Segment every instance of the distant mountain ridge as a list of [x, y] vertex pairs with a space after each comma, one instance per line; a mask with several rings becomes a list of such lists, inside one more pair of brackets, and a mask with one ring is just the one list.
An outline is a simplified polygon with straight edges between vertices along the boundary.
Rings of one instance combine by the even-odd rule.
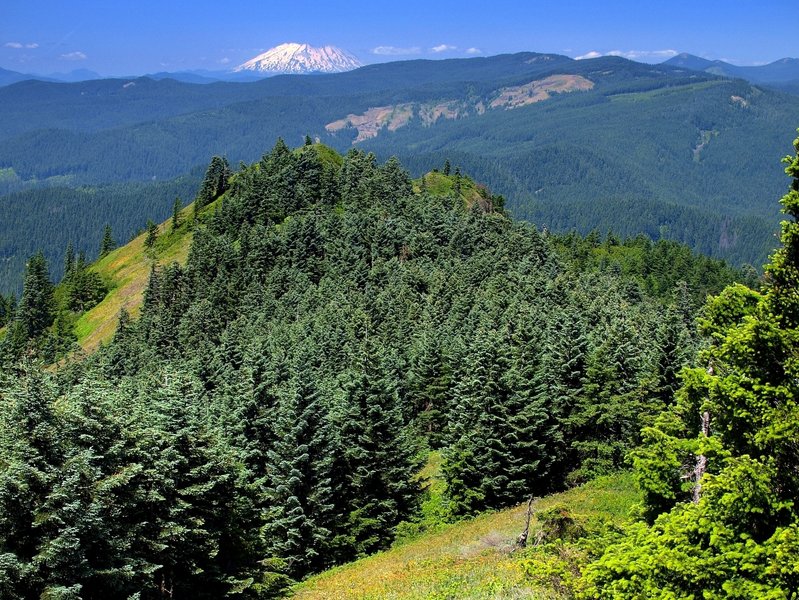
[[665, 65], [699, 71], [725, 77], [731, 77], [744, 79], [753, 83], [783, 87], [787, 84], [794, 84], [799, 82], [799, 58], [783, 58], [765, 65], [755, 66], [737, 66], [721, 60], [710, 60], [686, 53], [681, 53], [664, 62]]
[[[66, 239], [54, 240], [50, 232], [76, 186], [86, 190], [80, 198], [110, 193], [99, 185], [114, 184], [121, 220], [142, 218], [136, 203], [127, 201], [117, 191], [149, 181], [148, 197], [165, 198], [159, 218], [166, 218], [175, 197], [191, 198], [170, 183], [218, 153], [234, 163], [259, 159], [265, 141], [281, 137], [290, 145], [302, 144], [306, 135], [345, 153], [354, 145], [383, 159], [395, 154], [414, 175], [442, 167], [445, 159], [506, 198], [509, 212], [555, 231], [613, 231], [616, 235], [662, 237], [684, 241], [697, 250], [741, 264], [761, 265], [771, 248], [779, 217], [770, 200], [784, 192], [784, 171], [778, 160], [789, 150], [784, 138], [794, 131], [799, 98], [736, 78], [722, 77], [682, 66], [644, 64], [613, 56], [581, 60], [553, 54], [522, 53], [487, 57], [382, 62], [339, 74], [261, 76], [254, 83], [182, 83], [163, 73], [154, 78], [112, 79], [69, 84], [28, 81], [0, 88], [0, 209], [12, 193], [20, 210], [0, 214], [0, 281], [19, 281], [24, 259], [41, 246], [52, 264], [60, 261]], [[76, 219], [73, 241], [91, 240], [81, 247], [92, 249], [107, 217], [99, 213], [100, 224], [87, 228]]]
[[23, 81], [31, 80], [50, 81], [54, 81], [53, 78], [22, 73], [6, 69], [0, 68], [0, 87]]
[[233, 72], [252, 71], [273, 74], [339, 73], [359, 68], [364, 65], [355, 56], [344, 50], [333, 46], [314, 47], [307, 44], [293, 43], [284, 43], [269, 50], [236, 67]]

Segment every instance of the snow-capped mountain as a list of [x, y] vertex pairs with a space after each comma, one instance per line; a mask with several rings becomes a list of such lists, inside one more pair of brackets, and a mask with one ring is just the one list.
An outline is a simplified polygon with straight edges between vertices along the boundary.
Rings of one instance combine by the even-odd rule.
[[337, 73], [352, 70], [363, 65], [354, 55], [334, 46], [314, 47], [307, 44], [291, 43], [286, 43], [275, 47], [234, 68], [234, 72], [251, 71], [273, 74]]

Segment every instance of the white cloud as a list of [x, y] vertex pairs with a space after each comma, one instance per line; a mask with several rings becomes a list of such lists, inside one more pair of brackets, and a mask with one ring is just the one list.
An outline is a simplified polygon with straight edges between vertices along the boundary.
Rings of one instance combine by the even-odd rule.
[[231, 61], [231, 59], [227, 57], [225, 57], [216, 62], [218, 62], [220, 64], [225, 65], [230, 63]]
[[390, 56], [421, 54], [421, 48], [417, 46], [409, 47], [382, 46], [374, 47], [371, 52], [376, 55], [386, 55]]
[[457, 49], [456, 46], [454, 46], [446, 44], [441, 44], [431, 48], [431, 52], [438, 53], [450, 51]]
[[663, 49], [661, 50], [631, 50], [625, 51], [617, 50], [613, 50], [603, 53], [596, 51], [591, 51], [574, 59], [578, 60], [596, 58], [603, 56], [614, 56], [626, 58], [631, 60], [648, 62], [651, 61], [662, 61], [677, 55], [678, 51], [671, 49]]
[[60, 59], [64, 60], [73, 61], [78, 61], [87, 59], [87, 55], [80, 51], [76, 51], [60, 55]]
[[474, 47], [471, 47], [465, 50], [466, 55], [467, 54], [472, 55], [482, 54], [482, 50], [478, 48]]
[[24, 43], [13, 41], [11, 42], [4, 43], [4, 47], [16, 49], [34, 49], [39, 47], [38, 43]]

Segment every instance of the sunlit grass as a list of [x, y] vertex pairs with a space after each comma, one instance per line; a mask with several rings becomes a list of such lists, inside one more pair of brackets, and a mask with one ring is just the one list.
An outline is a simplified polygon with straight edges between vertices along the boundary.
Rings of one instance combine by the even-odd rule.
[[[413, 181], [413, 192], [418, 193], [425, 191], [434, 196], [455, 196], [455, 189], [456, 175], [450, 175], [448, 176], [438, 171], [432, 171]], [[460, 196], [468, 207], [481, 200], [489, 200], [487, 190], [474, 182], [471, 178], [462, 175], [460, 178]]]
[[193, 234], [190, 224], [193, 212], [193, 204], [181, 210], [182, 225], [173, 233], [170, 218], [158, 227], [158, 239], [153, 249], [146, 248], [144, 242], [147, 234], [141, 234], [126, 245], [116, 249], [92, 265], [90, 269], [98, 273], [109, 286], [110, 291], [100, 303], [79, 317], [75, 325], [75, 331], [80, 347], [88, 354], [113, 337], [121, 310], [125, 309], [133, 318], [139, 315], [150, 272], [153, 265], [167, 265], [173, 262], [185, 264], [191, 245]]
[[[389, 550], [331, 570], [309, 579], [295, 588], [294, 597], [306, 600], [318, 599], [397, 600], [428, 599], [553, 599], [562, 597], [555, 590], [536, 588], [529, 582], [519, 564], [521, 556], [514, 543], [525, 526], [527, 506], [524, 505], [453, 524], [441, 526], [432, 532], [402, 543]], [[565, 507], [578, 518], [598, 518], [619, 522], [628, 519], [631, 507], [640, 500], [630, 474], [602, 478], [575, 489], [536, 500], [534, 504], [534, 514], [556, 506]], [[428, 478], [436, 476], [435, 465], [428, 464], [424, 472]], [[537, 523], [533, 518], [530, 539], [534, 539]]]

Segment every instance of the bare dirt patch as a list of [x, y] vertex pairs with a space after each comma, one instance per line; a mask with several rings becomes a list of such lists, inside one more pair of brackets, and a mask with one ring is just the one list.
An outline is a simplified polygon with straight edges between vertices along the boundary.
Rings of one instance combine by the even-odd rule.
[[549, 99], [553, 93], [564, 93], [578, 91], [586, 91], [595, 87], [593, 82], [579, 75], [554, 75], [541, 80], [534, 81], [527, 84], [499, 89], [499, 94], [490, 104], [490, 108], [499, 108], [512, 109]]

